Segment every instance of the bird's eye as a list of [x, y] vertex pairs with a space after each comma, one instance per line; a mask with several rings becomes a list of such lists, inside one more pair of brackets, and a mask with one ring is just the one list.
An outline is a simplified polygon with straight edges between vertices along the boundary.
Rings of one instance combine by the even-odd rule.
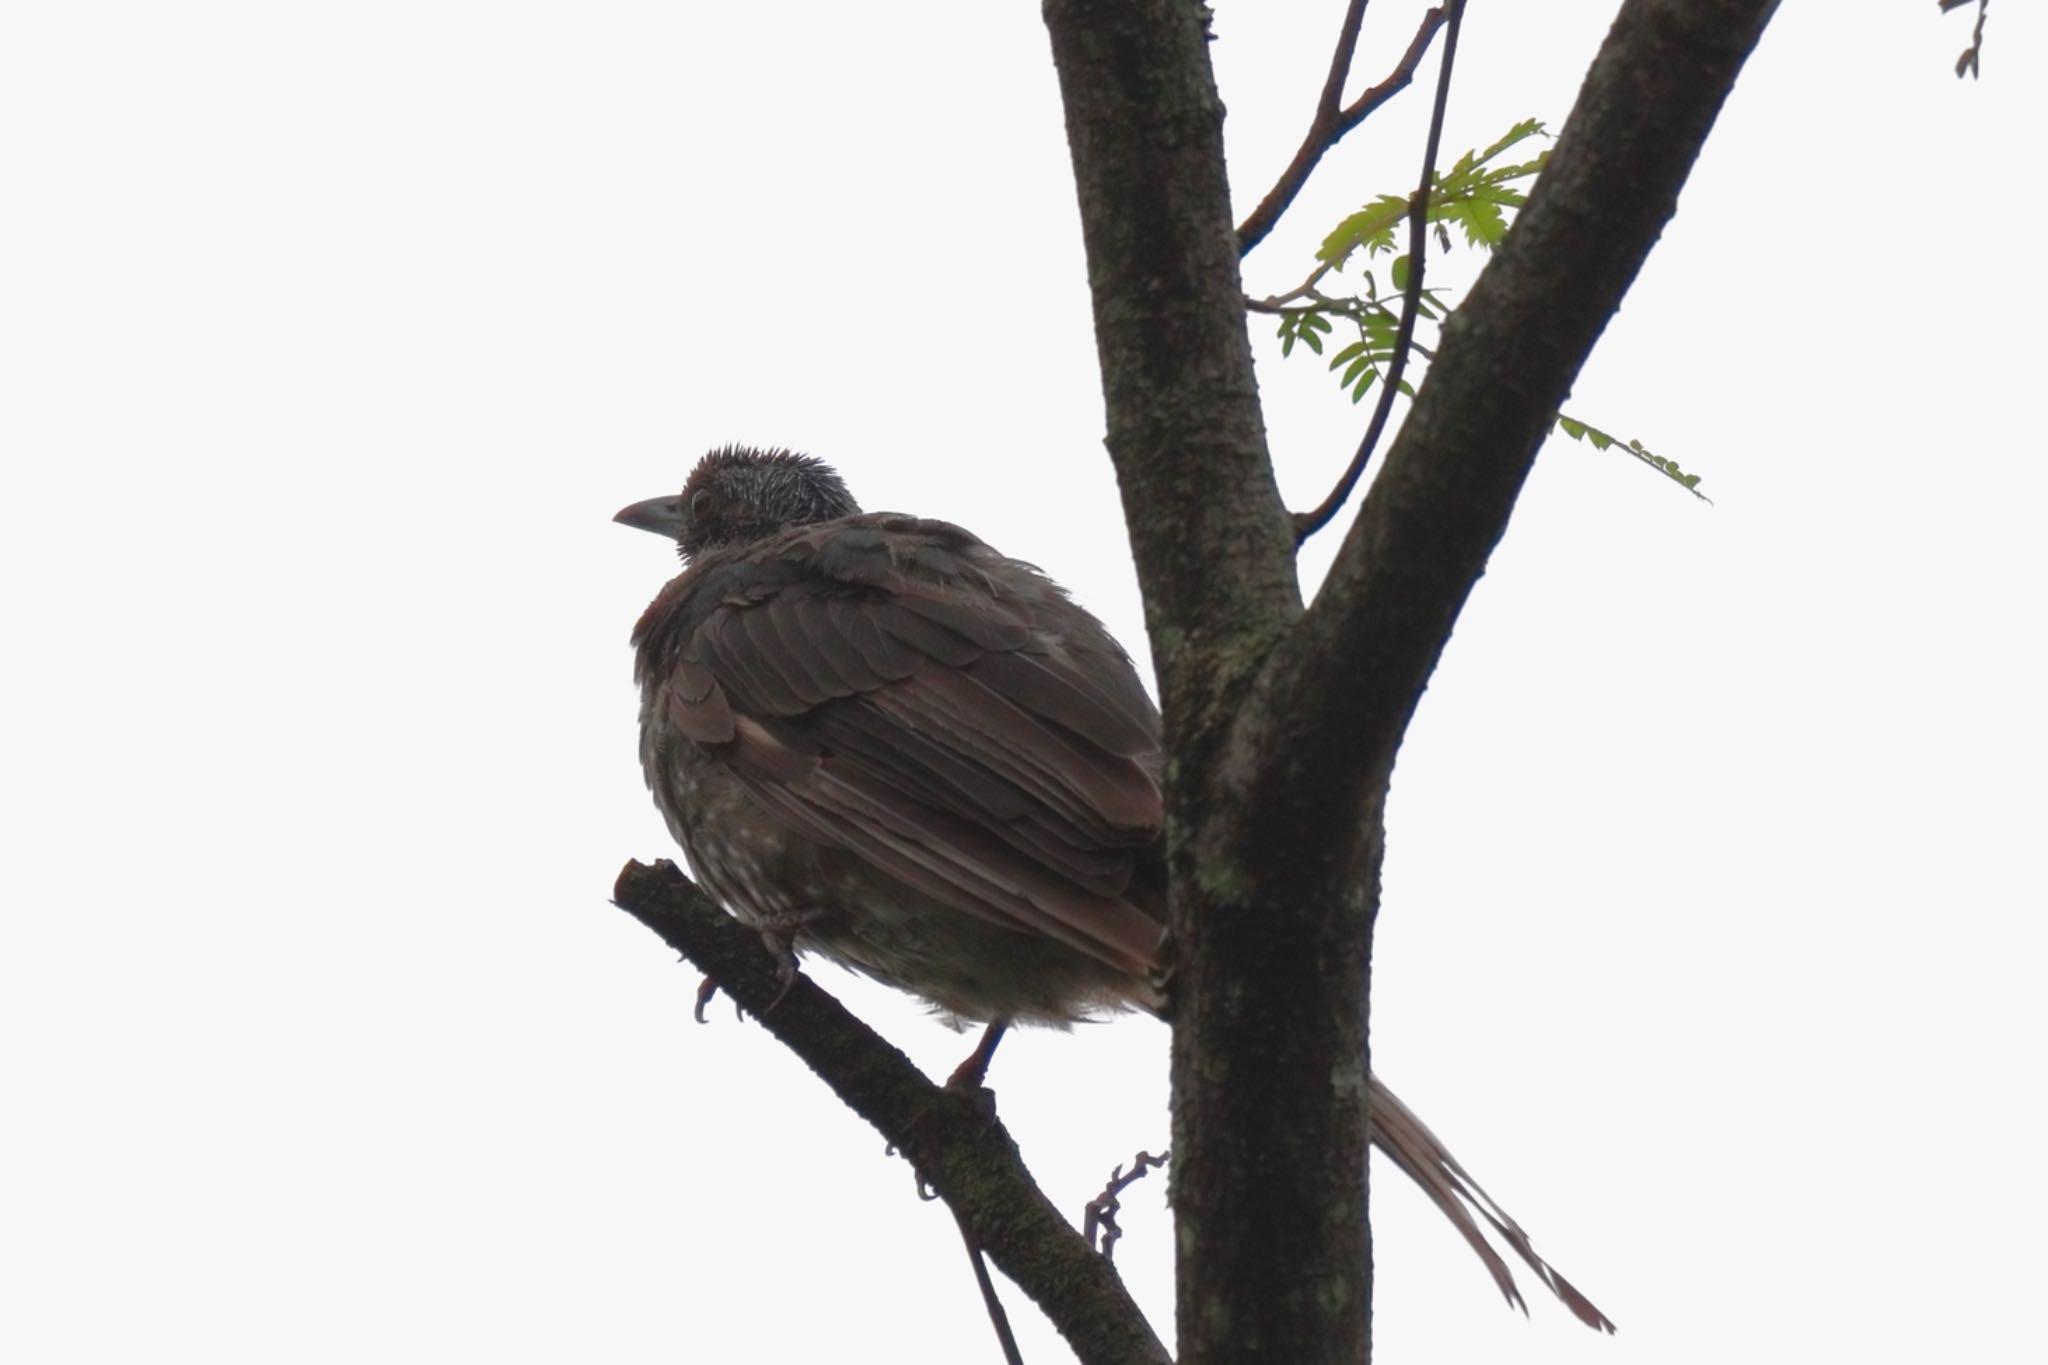
[[712, 490], [705, 488], [701, 488], [693, 494], [690, 503], [690, 512], [693, 517], [703, 517], [709, 512], [713, 505], [715, 500]]

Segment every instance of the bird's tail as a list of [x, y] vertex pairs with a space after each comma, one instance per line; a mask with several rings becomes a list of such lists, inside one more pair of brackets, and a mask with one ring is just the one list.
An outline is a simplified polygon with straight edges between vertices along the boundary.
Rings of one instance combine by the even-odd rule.
[[1587, 1325], [1612, 1334], [1615, 1325], [1579, 1291], [1536, 1254], [1526, 1233], [1479, 1186], [1424, 1123], [1374, 1076], [1370, 1085], [1370, 1139], [1422, 1188], [1474, 1249], [1511, 1305], [1528, 1311], [1507, 1263], [1488, 1241], [1474, 1213], [1485, 1220], [1569, 1309]]

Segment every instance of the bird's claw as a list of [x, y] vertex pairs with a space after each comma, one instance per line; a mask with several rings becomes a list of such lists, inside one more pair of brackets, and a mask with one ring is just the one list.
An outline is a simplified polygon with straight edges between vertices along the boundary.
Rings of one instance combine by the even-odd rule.
[[785, 946], [779, 958], [776, 976], [778, 988], [774, 996], [763, 1011], [764, 1015], [771, 1012], [779, 1006], [792, 988], [799, 975], [799, 966], [797, 958], [793, 951]]

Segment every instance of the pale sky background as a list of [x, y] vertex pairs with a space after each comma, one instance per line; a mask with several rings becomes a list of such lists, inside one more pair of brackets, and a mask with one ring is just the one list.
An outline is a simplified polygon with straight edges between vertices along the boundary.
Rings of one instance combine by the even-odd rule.
[[[1142, 653], [1138, 605], [1107, 463], [1076, 215], [1048, 46], [1034, 4], [73, 3], [14, 3], [0, 19], [0, 585], [8, 627], [0, 1003], [0, 1356], [14, 1362], [997, 1360], [949, 1216], [914, 1199], [911, 1172], [753, 1024], [688, 1019], [696, 974], [606, 902], [619, 863], [672, 852], [637, 772], [627, 630], [674, 564], [664, 544], [609, 523], [619, 505], [674, 488], [702, 448], [731, 439], [792, 445], [835, 460], [866, 504], [948, 517], [1050, 570]], [[1982, 83], [1950, 74], [1970, 23], [1923, 0], [1786, 5], [1735, 93], [1662, 244], [1587, 368], [1570, 407], [1703, 473], [1709, 508], [1625, 458], [1554, 442], [1426, 697], [1397, 774], [1376, 972], [1377, 1066], [1622, 1330], [1601, 1341], [1540, 1295], [1523, 1320], [1416, 1190], [1379, 1164], [1377, 1346], [1381, 1361], [2043, 1360], [2043, 766], [2040, 133], [2048, 107], [2048, 24], [2028, 5], [1994, 6]], [[1007, 1043], [994, 1074], [1003, 1113], [1055, 1202], [1076, 1213], [1116, 1163], [1166, 1142], [1163, 1027], [1132, 1020]], [[1300, 136], [1342, 4], [1223, 1], [1215, 46], [1240, 204], [1255, 202]], [[1445, 147], [1481, 145], [1524, 116], [1563, 122], [1610, 6], [1477, 4], [1469, 15]], [[1326, 164], [1291, 223], [1248, 264], [1259, 293], [1291, 285], [1337, 216], [1411, 180], [1426, 95], [1414, 89]], [[1339, 470], [1362, 419], [1313, 360], [1283, 363], [1257, 319], [1267, 418], [1289, 496], [1306, 506]], [[1170, 1230], [1157, 1177], [1130, 1195], [1119, 1264], [1170, 1335]], [[905, 1001], [826, 968], [821, 980], [941, 1075], [967, 1046]], [[1356, 80], [1385, 71], [1422, 7], [1380, 0]], [[1015, 1290], [1008, 1295], [1033, 1365], [1069, 1357]]]

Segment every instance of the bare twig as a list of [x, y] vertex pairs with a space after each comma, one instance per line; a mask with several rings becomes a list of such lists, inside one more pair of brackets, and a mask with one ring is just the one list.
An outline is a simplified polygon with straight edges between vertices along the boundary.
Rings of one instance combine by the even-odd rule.
[[1322, 279], [1336, 267], [1330, 262], [1321, 262], [1300, 285], [1283, 293], [1269, 296], [1263, 299], [1247, 299], [1247, 309], [1256, 312], [1276, 312], [1295, 300], [1306, 298], [1323, 301], [1324, 297], [1316, 288]]
[[1300, 544], [1328, 524], [1353, 492], [1386, 426], [1407, 359], [1423, 289], [1429, 200], [1445, 115], [1464, 0], [1449, 0], [1449, 13], [1439, 78], [1426, 144], [1422, 173], [1409, 216], [1410, 238], [1408, 276], [1394, 349], [1373, 415], [1348, 468], [1325, 500], [1313, 511], [1296, 515], [1296, 543]]
[[1348, 75], [1367, 0], [1350, 0], [1325, 84], [1309, 128], [1298, 151], [1269, 192], [1238, 229], [1240, 256], [1248, 254], [1278, 223], [1324, 155], [1353, 129], [1409, 84], [1438, 29], [1447, 21], [1446, 6], [1440, 5], [1427, 11], [1409, 46], [1394, 69], [1384, 80], [1366, 89], [1350, 105], [1341, 105], [1342, 87]]
[[987, 1267], [986, 1258], [964, 1215], [955, 1209], [956, 1220], [991, 1324], [995, 1331], [1007, 1365], [1023, 1365], [1021, 1352]]
[[1171, 1153], [1163, 1153], [1156, 1157], [1142, 1150], [1134, 1158], [1128, 1175], [1121, 1164], [1115, 1168], [1102, 1193], [1088, 1203], [1085, 1209], [1083, 1235], [1092, 1248], [1098, 1246], [1098, 1229], [1100, 1233], [1099, 1250], [1105, 1261], [1113, 1259], [1113, 1246], [1123, 1235], [1115, 1217], [1120, 1208], [1119, 1196], [1124, 1189], [1141, 1178], [1150, 1170], [1165, 1166]]

